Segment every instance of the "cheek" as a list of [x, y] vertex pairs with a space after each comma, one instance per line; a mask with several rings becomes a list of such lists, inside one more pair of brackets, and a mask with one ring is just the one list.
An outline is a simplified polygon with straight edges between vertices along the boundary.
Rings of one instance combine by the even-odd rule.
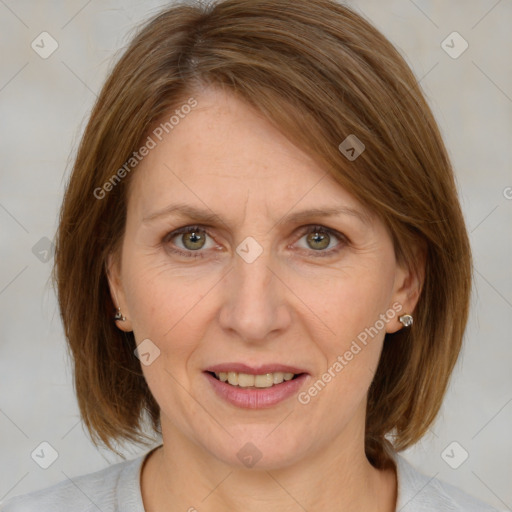
[[[375, 331], [375, 326], [380, 314], [385, 311], [384, 298], [386, 294], [379, 294], [372, 285], [371, 280], [347, 279], [328, 289], [329, 296], [334, 298], [322, 309], [322, 318], [329, 327], [327, 334], [324, 329], [318, 330], [314, 338], [323, 361], [322, 368], [310, 386], [301, 397], [303, 403], [307, 403], [312, 416], [316, 415], [329, 418], [324, 422], [325, 428], [332, 429], [333, 436], [358, 412], [363, 413], [363, 403], [376, 371], [383, 345], [384, 329]], [[332, 415], [331, 411], [338, 411], [337, 415]], [[326, 304], [325, 298], [320, 304]]]
[[131, 288], [130, 309], [132, 313], [134, 331], [138, 340], [137, 332], [145, 337], [149, 337], [160, 343], [164, 343], [169, 339], [179, 339], [186, 343], [187, 337], [178, 336], [180, 332], [192, 329], [197, 322], [194, 322], [195, 314], [200, 311], [198, 305], [204, 295], [202, 287], [188, 286], [182, 283], [177, 279], [172, 280], [152, 277], [147, 275], [141, 275], [141, 279], [134, 282]]
[[[313, 394], [317, 393], [320, 398], [314, 407], [322, 408], [321, 404], [330, 403], [329, 407], [352, 414], [365, 397], [376, 370], [382, 349], [386, 329], [379, 316], [386, 313], [392, 292], [393, 282], [392, 268], [385, 262], [372, 261], [366, 265], [346, 267], [335, 279], [326, 280], [321, 293], [317, 290], [313, 295], [310, 290], [309, 298], [316, 304], [312, 308], [323, 322], [316, 322], [319, 327], [314, 336], [317, 346], [323, 357], [324, 367], [318, 378], [325, 384], [319, 383], [316, 387], [323, 391], [311, 390]], [[328, 326], [329, 330], [322, 328], [324, 324]], [[345, 415], [338, 420], [345, 421]]]
[[[313, 280], [309, 279], [299, 280], [294, 290], [312, 310], [315, 314], [314, 318], [320, 332], [328, 334], [322, 338], [330, 348], [329, 352], [342, 350], [365, 329], [374, 326], [380, 315], [387, 310], [392, 292], [393, 282], [393, 274], [390, 266], [378, 261], [373, 261], [366, 264], [352, 265], [347, 265], [334, 274], [332, 273], [324, 279]], [[315, 286], [311, 287], [311, 282], [315, 282]], [[379, 323], [378, 327], [383, 328]]]
[[388, 309], [394, 280], [392, 270], [389, 266], [377, 263], [363, 272], [347, 276], [329, 290], [329, 296], [335, 298], [329, 307], [332, 329], [336, 332], [336, 336], [330, 338], [335, 340], [324, 347], [327, 363], [327, 371], [335, 376], [331, 387], [333, 406], [350, 409], [355, 406], [365, 395], [376, 371], [383, 345], [386, 323], [381, 315], [390, 321], [394, 318], [394, 310], [390, 313]]
[[132, 320], [132, 328], [138, 345], [148, 338], [157, 348], [158, 356], [148, 365], [141, 365], [145, 379], [152, 393], [162, 410], [173, 410], [180, 416], [186, 417], [188, 400], [187, 395], [183, 395], [183, 388], [190, 389], [192, 374], [187, 373], [191, 366], [190, 362], [198, 346], [198, 342], [201, 338], [205, 320], [200, 318], [201, 312], [201, 298], [208, 292], [201, 286], [190, 286], [177, 276], [171, 276], [169, 272], [162, 272], [155, 268], [145, 268], [139, 264], [137, 273], [132, 273], [127, 291]]
[[[207, 321], [204, 310], [205, 298], [217, 281], [211, 276], [199, 275], [195, 277], [185, 276], [179, 269], [171, 267], [166, 261], [162, 263], [154, 257], [139, 254], [131, 258], [126, 258], [125, 273], [126, 289], [126, 299], [129, 309], [135, 338], [138, 344], [148, 338], [160, 349], [160, 361], [175, 372], [183, 373], [186, 369], [187, 361], [195, 349], [198, 342], [203, 336], [202, 332]], [[154, 373], [152, 365], [145, 368], [149, 375]], [[159, 368], [161, 364], [154, 367]]]

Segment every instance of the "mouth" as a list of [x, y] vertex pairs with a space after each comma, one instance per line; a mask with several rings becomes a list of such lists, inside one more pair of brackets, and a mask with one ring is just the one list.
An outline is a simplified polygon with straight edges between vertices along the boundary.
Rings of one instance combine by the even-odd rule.
[[234, 406], [244, 409], [261, 409], [273, 407], [286, 400], [290, 399], [298, 393], [300, 389], [306, 386], [311, 378], [310, 374], [299, 369], [280, 365], [268, 365], [264, 367], [252, 368], [245, 365], [223, 364], [203, 371], [211, 390], [222, 400]]
[[271, 372], [259, 374], [251, 374], [242, 372], [228, 371], [218, 371], [220, 372], [207, 371], [207, 373], [219, 381], [230, 385], [234, 387], [247, 388], [270, 388], [281, 384], [288, 381], [294, 380], [305, 374], [304, 372], [297, 373], [289, 372]]

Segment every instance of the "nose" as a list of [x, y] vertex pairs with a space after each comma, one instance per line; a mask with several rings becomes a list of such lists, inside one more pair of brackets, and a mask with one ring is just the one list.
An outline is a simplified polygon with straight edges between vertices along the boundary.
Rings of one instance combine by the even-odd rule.
[[229, 331], [247, 343], [255, 343], [274, 338], [285, 331], [291, 323], [291, 314], [289, 301], [290, 291], [279, 274], [278, 267], [272, 257], [270, 249], [266, 248], [254, 261], [242, 258], [237, 252], [234, 257], [233, 269], [227, 274], [223, 283], [223, 303], [221, 307], [219, 320], [222, 328]]

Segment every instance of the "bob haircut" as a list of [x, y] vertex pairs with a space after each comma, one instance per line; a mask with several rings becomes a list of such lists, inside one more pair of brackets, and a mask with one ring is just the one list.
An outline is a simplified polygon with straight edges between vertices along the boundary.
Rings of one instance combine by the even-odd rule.
[[[207, 86], [223, 88], [257, 109], [293, 143], [317, 161], [337, 182], [384, 222], [392, 238], [397, 261], [419, 275], [419, 261], [424, 261], [424, 277], [414, 315], [414, 327], [387, 334], [376, 373], [369, 390], [365, 431], [365, 453], [371, 464], [380, 469], [391, 466], [391, 451], [400, 451], [420, 440], [438, 413], [460, 350], [468, 316], [472, 277], [472, 256], [453, 171], [438, 126], [414, 76], [402, 56], [378, 30], [351, 9], [332, 0], [227, 0], [210, 4], [183, 2], [168, 7], [150, 20], [138, 31], [105, 81], [81, 140], [60, 212], [53, 273], [65, 333], [74, 365], [74, 385], [81, 415], [94, 444], [100, 443], [120, 455], [111, 442], [129, 441], [148, 445], [143, 419], [149, 419], [153, 433], [161, 433], [159, 407], [149, 390], [134, 352], [136, 345], [133, 334], [117, 329], [107, 276], [109, 254], [119, 257], [123, 239], [130, 179], [137, 169], [125, 166], [151, 135], [151, 130]], [[366, 147], [357, 159], [349, 160], [338, 147], [350, 135], [355, 135]], [[421, 247], [423, 258], [418, 258], [414, 248]]]

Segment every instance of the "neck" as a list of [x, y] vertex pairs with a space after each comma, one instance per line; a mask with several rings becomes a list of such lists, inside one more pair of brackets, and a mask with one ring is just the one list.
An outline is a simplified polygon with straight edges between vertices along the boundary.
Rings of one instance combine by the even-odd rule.
[[327, 447], [293, 464], [277, 469], [235, 468], [213, 457], [176, 430], [162, 424], [162, 432], [166, 443], [151, 454], [143, 468], [141, 482], [145, 512], [201, 511], [206, 512], [244, 510], [248, 512], [266, 511], [271, 512], [290, 512], [300, 510], [341, 510], [348, 512], [367, 510], [382, 512], [394, 512], [396, 505], [396, 470], [378, 470], [369, 463], [364, 452], [364, 432], [360, 443], [346, 443], [347, 436], [342, 436]]

